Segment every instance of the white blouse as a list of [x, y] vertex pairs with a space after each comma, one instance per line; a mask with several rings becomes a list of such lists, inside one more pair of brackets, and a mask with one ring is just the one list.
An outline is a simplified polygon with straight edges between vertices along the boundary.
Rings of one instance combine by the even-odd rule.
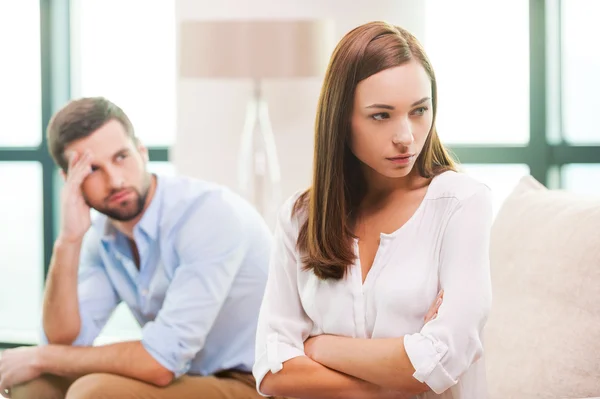
[[[268, 280], [258, 322], [255, 363], [253, 371], [258, 388], [267, 371], [275, 373], [283, 369], [285, 360], [304, 355], [303, 343], [310, 336], [328, 334], [358, 338], [382, 338], [403, 337], [408, 356], [416, 371], [413, 376], [433, 389], [418, 398], [485, 399], [487, 394], [483, 356], [482, 333], [491, 305], [491, 286], [489, 266], [489, 242], [493, 215], [491, 193], [488, 187], [464, 174], [448, 171], [433, 178], [422, 202], [414, 214], [402, 227], [390, 234], [381, 233], [379, 246], [372, 266], [363, 285], [360, 261], [356, 261], [342, 281], [320, 280], [311, 272], [304, 271], [295, 245], [301, 221], [290, 216], [297, 194], [289, 199], [282, 208], [276, 230]], [[424, 317], [441, 289], [444, 289], [444, 299], [436, 318], [424, 325]]]

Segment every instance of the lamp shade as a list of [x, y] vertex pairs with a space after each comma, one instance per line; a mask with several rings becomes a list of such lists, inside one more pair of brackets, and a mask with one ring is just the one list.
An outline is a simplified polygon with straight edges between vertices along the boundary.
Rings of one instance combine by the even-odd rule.
[[324, 74], [331, 54], [333, 39], [333, 23], [326, 20], [231, 20], [209, 21], [196, 20], [180, 22], [179, 52], [180, 58], [179, 63], [180, 77], [187, 78], [288, 78], [315, 77]]

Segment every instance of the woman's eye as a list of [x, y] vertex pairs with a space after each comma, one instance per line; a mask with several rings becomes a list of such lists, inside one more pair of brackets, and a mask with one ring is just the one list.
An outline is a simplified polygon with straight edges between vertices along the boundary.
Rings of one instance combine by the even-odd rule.
[[383, 113], [379, 113], [372, 115], [371, 116], [372, 119], [379, 121], [386, 119], [387, 119], [390, 117], [389, 113], [385, 112], [381, 112]]
[[411, 113], [414, 115], [420, 116], [424, 114], [428, 109], [428, 107], [423, 107], [425, 106], [417, 108]]

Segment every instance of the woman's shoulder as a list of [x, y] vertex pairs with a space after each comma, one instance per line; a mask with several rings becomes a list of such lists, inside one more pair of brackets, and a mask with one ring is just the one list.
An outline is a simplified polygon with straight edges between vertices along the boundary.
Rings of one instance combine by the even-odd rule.
[[442, 173], [434, 177], [430, 184], [427, 195], [428, 199], [434, 199], [449, 198], [461, 201], [465, 200], [475, 195], [483, 195], [488, 196], [490, 193], [490, 188], [484, 183], [464, 172], [450, 170]]
[[279, 210], [278, 220], [278, 224], [287, 232], [297, 236], [301, 226], [307, 218], [307, 207], [308, 201], [307, 190], [299, 190], [292, 194], [284, 201]]

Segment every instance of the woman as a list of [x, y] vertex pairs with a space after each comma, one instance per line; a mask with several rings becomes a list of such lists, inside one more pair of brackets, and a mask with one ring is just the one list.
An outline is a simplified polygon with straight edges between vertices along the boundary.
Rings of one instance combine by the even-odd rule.
[[[340, 41], [331, 58], [320, 97], [316, 125], [313, 181], [310, 189], [289, 199], [280, 212], [268, 282], [259, 319], [254, 373], [260, 394], [304, 398], [366, 398], [399, 397], [481, 399], [486, 397], [485, 373], [482, 358], [482, 331], [492, 302], [488, 252], [492, 213], [490, 192], [486, 186], [456, 171], [454, 163], [442, 146], [435, 128], [436, 82], [432, 68], [419, 42], [406, 30], [378, 21], [354, 29]], [[436, 317], [423, 319], [432, 303]], [[443, 290], [443, 300], [438, 310], [434, 302]]]

